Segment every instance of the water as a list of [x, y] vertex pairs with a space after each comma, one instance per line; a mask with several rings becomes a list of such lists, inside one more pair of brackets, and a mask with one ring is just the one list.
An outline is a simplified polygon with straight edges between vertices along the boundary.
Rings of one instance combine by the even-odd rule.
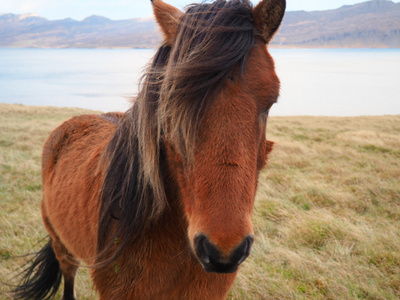
[[277, 72], [281, 80], [281, 97], [275, 111], [276, 115], [315, 115], [338, 116], [375, 115], [400, 114], [400, 49], [310, 49], [304, 50], [293, 49], [289, 50], [276, 50], [271, 52], [276, 62]]
[[123, 111], [130, 107], [129, 99], [137, 93], [139, 79], [146, 64], [153, 55], [153, 50], [115, 50], [81, 49], [6, 49], [2, 48], [0, 52], [0, 102], [34, 105], [78, 107], [103, 111]]
[[[316, 115], [341, 116], [400, 114], [400, 49], [374, 49], [370, 50], [328, 49], [272, 49], [271, 53], [275, 60], [277, 72], [281, 80], [281, 97], [271, 111], [271, 115]], [[0, 49], [0, 102], [34, 105], [79, 107], [103, 111], [125, 111], [130, 105], [129, 98], [137, 93], [137, 84], [145, 66], [154, 53], [154, 50], [114, 50], [92, 49]]]

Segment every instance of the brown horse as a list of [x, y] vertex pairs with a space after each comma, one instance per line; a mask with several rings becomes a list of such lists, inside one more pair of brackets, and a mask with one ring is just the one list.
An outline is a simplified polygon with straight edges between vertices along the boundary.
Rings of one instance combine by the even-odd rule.
[[44, 147], [42, 165], [43, 189], [42, 213], [45, 226], [50, 235], [50, 241], [36, 256], [26, 272], [22, 284], [15, 289], [15, 297], [22, 299], [41, 299], [53, 297], [64, 277], [64, 299], [74, 299], [74, 280], [77, 269], [82, 264], [92, 267], [92, 279], [101, 299], [221, 299], [225, 298], [241, 264], [250, 253], [254, 237], [251, 218], [259, 173], [273, 144], [265, 139], [268, 111], [278, 97], [280, 84], [274, 69], [274, 64], [266, 46], [280, 25], [285, 9], [285, 0], [263, 0], [254, 9], [248, 0], [220, 0], [210, 3], [188, 6], [185, 13], [159, 0], [153, 0], [154, 14], [165, 36], [165, 42], [157, 51], [143, 78], [140, 90], [132, 108], [123, 114], [86, 115], [72, 118], [53, 131]]

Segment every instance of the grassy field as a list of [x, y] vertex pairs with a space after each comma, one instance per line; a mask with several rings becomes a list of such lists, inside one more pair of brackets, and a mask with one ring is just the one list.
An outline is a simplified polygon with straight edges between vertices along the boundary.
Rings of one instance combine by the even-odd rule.
[[[276, 142], [275, 148], [270, 157], [268, 167], [261, 174], [254, 216], [256, 239], [251, 257], [245, 261], [228, 299], [400, 299], [400, 116], [377, 117], [332, 118], [324, 117], [270, 117], [268, 128], [268, 138]], [[74, 115], [87, 112], [79, 109], [47, 108], [0, 104], [0, 299], [10, 299], [5, 291], [9, 288], [3, 283], [16, 283], [12, 278], [26, 259], [14, 257], [39, 249], [43, 243], [39, 243], [46, 235], [41, 219], [39, 206], [41, 199], [40, 158], [42, 146], [50, 131], [63, 121]], [[77, 282], [77, 299], [96, 299], [86, 270], [81, 270]]]

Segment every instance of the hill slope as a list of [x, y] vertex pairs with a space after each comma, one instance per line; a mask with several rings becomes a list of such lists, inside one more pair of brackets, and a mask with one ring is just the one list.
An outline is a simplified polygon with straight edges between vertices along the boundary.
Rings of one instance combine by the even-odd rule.
[[[357, 47], [361, 48], [384, 47], [400, 47], [400, 3], [394, 3], [388, 0], [374, 0], [333, 10], [310, 12], [303, 11], [287, 12], [280, 30], [272, 42], [272, 46], [279, 47]], [[119, 21], [115, 21], [99, 16], [92, 16], [80, 21], [69, 19], [50, 21], [33, 14], [24, 15], [2, 14], [0, 18], [0, 47], [72, 48], [153, 48], [160, 42], [161, 36], [153, 19], [134, 19]]]
[[395, 3], [385, 0], [375, 0], [350, 6], [344, 6], [336, 10], [309, 12], [302, 11], [296, 12], [287, 12], [282, 26], [279, 32], [276, 36], [272, 44], [277, 45], [293, 47], [400, 47], [400, 3]]
[[161, 38], [154, 20], [138, 19], [115, 21], [99, 16], [91, 16], [81, 21], [77, 21], [69, 18], [62, 20], [52, 21], [33, 15], [21, 15], [5, 14], [0, 16], [0, 47], [23, 47], [46, 48], [151, 48], [158, 44]]

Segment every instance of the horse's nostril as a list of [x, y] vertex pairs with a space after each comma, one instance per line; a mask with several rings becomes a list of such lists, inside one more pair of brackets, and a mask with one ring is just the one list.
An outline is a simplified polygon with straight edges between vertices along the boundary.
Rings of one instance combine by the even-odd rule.
[[249, 255], [251, 250], [254, 239], [253, 236], [247, 236], [242, 242], [233, 252], [231, 257], [231, 261], [232, 263], [236, 262], [238, 265], [242, 263]]
[[197, 254], [202, 261], [202, 262], [207, 264], [220, 261], [221, 257], [219, 250], [213, 245], [205, 235], [201, 234], [195, 238], [195, 249]]
[[203, 266], [205, 270], [209, 272], [228, 273], [235, 272], [240, 264], [247, 258], [250, 253], [254, 238], [251, 236], [247, 236], [231, 253], [229, 257], [224, 257], [218, 248], [210, 241], [208, 237], [203, 234], [199, 234], [201, 235], [196, 236], [194, 240], [195, 251], [198, 258], [200, 262]]

